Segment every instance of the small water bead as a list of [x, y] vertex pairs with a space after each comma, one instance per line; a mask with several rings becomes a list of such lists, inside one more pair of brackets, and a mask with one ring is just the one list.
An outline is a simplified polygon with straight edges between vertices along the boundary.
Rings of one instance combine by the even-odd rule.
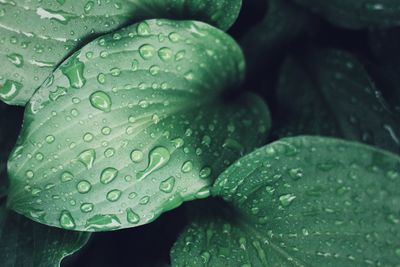
[[26, 177], [29, 179], [34, 177], [34, 172], [30, 170], [29, 169], [26, 173]]
[[293, 201], [295, 200], [296, 196], [292, 194], [286, 194], [281, 196], [280, 195], [279, 200], [282, 206], [286, 207], [290, 206]]
[[107, 148], [104, 153], [104, 155], [106, 158], [110, 158], [114, 156], [115, 152], [115, 149], [113, 148]]
[[211, 175], [212, 171], [211, 167], [207, 167], [209, 166], [205, 167], [204, 167], [200, 170], [199, 175], [201, 179], [205, 179], [209, 177]]
[[158, 54], [161, 60], [166, 61], [170, 60], [173, 56], [173, 52], [170, 48], [166, 47], [162, 47], [164, 48], [159, 49]]
[[24, 86], [20, 83], [16, 81], [10, 80], [7, 79], [4, 83], [0, 88], [0, 98], [6, 101], [9, 101], [13, 99], [20, 91], [23, 87]]
[[151, 66], [149, 70], [150, 74], [154, 76], [158, 74], [160, 70], [160, 67], [156, 65], [152, 65], [154, 66]]
[[139, 223], [140, 219], [139, 215], [138, 214], [134, 212], [132, 208], [128, 208], [126, 209], [127, 221], [132, 224], [136, 224]]
[[19, 68], [23, 66], [24, 65], [24, 61], [22, 55], [16, 53], [12, 53], [12, 54], [7, 55], [8, 60], [17, 67]]
[[181, 170], [183, 173], [187, 173], [192, 171], [193, 167], [193, 162], [189, 160], [190, 161], [186, 161], [182, 166]]
[[77, 191], [82, 194], [84, 194], [90, 191], [92, 186], [91, 186], [90, 182], [86, 180], [84, 180], [80, 181], [77, 185]]
[[173, 143], [174, 147], [178, 149], [179, 148], [183, 147], [184, 143], [185, 143], [183, 139], [181, 138], [176, 138], [171, 141]]
[[46, 139], [46, 143], [50, 144], [54, 142], [56, 139], [53, 135], [47, 135], [45, 141]]
[[121, 190], [115, 189], [113, 190], [112, 190], [108, 192], [106, 197], [108, 201], [114, 202], [118, 201], [121, 196], [122, 192]]
[[106, 78], [105, 74], [101, 73], [97, 76], [97, 80], [100, 84], [104, 84], [106, 80]]
[[44, 159], [44, 155], [42, 153], [38, 152], [35, 157], [38, 161], [42, 161]]
[[118, 68], [112, 68], [110, 71], [111, 75], [116, 77], [119, 76], [120, 76], [121, 72], [122, 71]]
[[161, 182], [159, 187], [160, 191], [164, 192], [165, 193], [171, 193], [175, 185], [175, 178], [172, 176]]
[[109, 184], [110, 183], [117, 177], [119, 172], [118, 171], [117, 169], [110, 167], [105, 169], [104, 169], [101, 174], [100, 179], [101, 183], [105, 184]]
[[94, 207], [95, 206], [91, 203], [83, 203], [80, 207], [81, 212], [85, 213], [89, 213], [89, 212], [93, 211]]
[[93, 134], [89, 133], [87, 133], [83, 136], [83, 140], [86, 142], [91, 142], [94, 138]]
[[294, 168], [289, 170], [289, 174], [292, 179], [297, 180], [303, 177], [303, 170], [300, 168]]
[[181, 50], [183, 51], [178, 51], [180, 52], [176, 53], [175, 57], [175, 61], [179, 62], [180, 61], [184, 59], [185, 57], [186, 52], [185, 50]]
[[132, 161], [136, 163], [140, 162], [142, 161], [144, 156], [142, 151], [138, 150], [134, 150], [132, 151], [130, 156]]
[[175, 32], [171, 32], [173, 33], [170, 33], [168, 37], [171, 42], [175, 43], [180, 41], [181, 40], [181, 36], [177, 33]]
[[134, 199], [137, 195], [137, 193], [135, 192], [131, 192], [130, 194], [129, 192], [128, 198], [130, 199]]
[[59, 220], [60, 225], [62, 228], [70, 230], [75, 228], [76, 226], [73, 218], [70, 212], [66, 210], [63, 210], [61, 213]]
[[82, 152], [81, 153], [78, 157], [78, 160], [82, 163], [84, 164], [87, 169], [91, 169], [92, 168], [96, 158], [96, 153], [94, 149], [89, 149]]
[[109, 135], [111, 132], [111, 128], [106, 126], [107, 127], [103, 127], [101, 131], [103, 135]]
[[150, 199], [150, 197], [149, 196], [145, 196], [143, 197], [139, 200], [139, 204], [141, 205], [145, 205], [149, 203]]
[[138, 24], [136, 30], [138, 35], [142, 36], [146, 36], [151, 34], [151, 29], [147, 22], [142, 22]]
[[102, 91], [97, 91], [90, 96], [90, 102], [93, 107], [102, 111], [106, 112], [110, 112], [111, 110], [112, 102], [110, 96], [106, 93]]
[[68, 182], [74, 179], [74, 178], [73, 174], [67, 171], [65, 173], [64, 171], [61, 175], [61, 182]]
[[148, 44], [143, 44], [139, 49], [139, 53], [143, 59], [147, 60], [148, 59], [152, 58], [155, 54], [156, 53], [155, 49], [152, 45]]

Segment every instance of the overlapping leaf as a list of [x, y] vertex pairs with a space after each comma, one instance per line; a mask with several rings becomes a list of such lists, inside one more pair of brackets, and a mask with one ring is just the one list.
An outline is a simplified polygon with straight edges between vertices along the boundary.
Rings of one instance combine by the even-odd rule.
[[0, 47], [2, 67], [0, 74], [0, 100], [13, 105], [25, 105], [34, 92], [43, 82], [46, 78], [65, 58], [98, 35], [115, 30], [131, 23], [150, 18], [196, 19], [207, 22], [227, 30], [233, 24], [240, 10], [241, 0], [160, 0], [96, 1], [34, 0], [8, 0], [0, 2]]
[[26, 110], [24, 126], [18, 145], [9, 161], [9, 172], [11, 179], [9, 204], [15, 210], [43, 223], [69, 229], [92, 231], [112, 230], [145, 224], [155, 219], [163, 212], [180, 205], [182, 201], [209, 196], [209, 187], [216, 176], [241, 155], [250, 151], [262, 143], [269, 126], [269, 115], [265, 104], [254, 95], [246, 94], [238, 101], [222, 102], [219, 96], [223, 91], [228, 92], [241, 84], [244, 72], [244, 60], [240, 49], [234, 41], [222, 31], [200, 22], [184, 21], [151, 20], [142, 22], [96, 40], [77, 52], [61, 65], [32, 98]]
[[284, 139], [261, 148], [239, 160], [225, 171], [217, 180], [213, 189], [214, 194], [221, 197], [234, 208], [223, 216], [215, 215], [214, 219], [209, 218], [195, 222], [183, 233], [175, 245], [171, 254], [173, 266], [366, 266], [370, 265], [397, 266], [400, 262], [400, 195], [398, 191], [400, 184], [400, 158], [396, 155], [364, 145], [335, 139], [316, 137], [297, 137]]
[[6, 210], [4, 198], [0, 206], [0, 251], [1, 265], [9, 267], [18, 267], [23, 266], [30, 267], [55, 267], [59, 266], [62, 259], [78, 250], [85, 245], [89, 237], [88, 233], [73, 232], [45, 226], [32, 221], [7, 209]]
[[281, 125], [284, 130], [277, 134], [281, 136], [305, 134], [330, 135], [372, 144], [400, 154], [400, 132], [399, 117], [385, 101], [382, 94], [377, 88], [364, 68], [356, 58], [348, 53], [336, 50], [324, 50], [316, 53], [308, 58], [308, 64], [301, 65], [292, 59], [287, 60], [283, 67], [278, 87], [278, 101], [283, 112]]
[[257, 67], [263, 66], [264, 68], [269, 59], [276, 54], [276, 50], [280, 48], [296, 38], [310, 26], [310, 22], [311, 20], [306, 11], [298, 7], [289, 1], [273, 0], [264, 0], [267, 4], [266, 14], [260, 23], [254, 27], [247, 33], [242, 41], [242, 45], [249, 65], [249, 73], [255, 75], [251, 72], [257, 72]]
[[319, 14], [333, 24], [343, 27], [355, 29], [374, 27], [387, 27], [400, 25], [400, 3], [396, 0], [353, 0], [349, 1], [343, 0], [331, 0], [327, 1], [315, 0], [293, 0], [296, 2]]

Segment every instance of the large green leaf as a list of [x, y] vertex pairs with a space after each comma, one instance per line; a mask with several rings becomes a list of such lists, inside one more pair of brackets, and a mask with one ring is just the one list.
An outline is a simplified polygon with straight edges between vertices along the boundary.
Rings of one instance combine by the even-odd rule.
[[[246, 94], [238, 101], [222, 101], [220, 96], [224, 90], [234, 89], [242, 83], [244, 69], [244, 60], [239, 46], [225, 33], [204, 23], [191, 21], [150, 20], [142, 22], [93, 41], [64, 62], [35, 94], [26, 109], [24, 125], [18, 145], [9, 161], [9, 173], [11, 177], [10, 204], [15, 210], [43, 223], [75, 230], [100, 231], [131, 227], [147, 223], [155, 219], [163, 212], [179, 205], [185, 200], [208, 197], [209, 187], [220, 172], [241, 155], [250, 151], [262, 143], [269, 126], [269, 113], [261, 99], [251, 94]], [[38, 217], [30, 216], [31, 210], [40, 210], [43, 214]]]
[[17, 133], [19, 132], [22, 122], [22, 113], [23, 109], [15, 107], [8, 106], [0, 102], [0, 198], [6, 195], [7, 187], [7, 176], [6, 165], [7, 159], [14, 145], [17, 138]]
[[346, 52], [335, 50], [324, 50], [315, 53], [307, 58], [308, 64], [302, 65], [293, 59], [287, 60], [283, 66], [278, 88], [278, 102], [283, 113], [280, 122], [280, 136], [307, 134], [330, 135], [375, 145], [400, 154], [400, 134], [399, 115], [393, 112], [390, 106], [388, 105], [361, 63], [353, 56]]
[[396, 26], [400, 25], [400, 4], [398, 0], [333, 0], [326, 1], [316, 0], [293, 0], [296, 2], [319, 14], [333, 24], [343, 27], [354, 29], [374, 27], [381, 27]]
[[50, 227], [39, 224], [25, 218], [5, 208], [5, 201], [0, 202], [0, 250], [1, 266], [8, 267], [54, 267], [59, 266], [62, 259], [78, 250], [85, 245], [89, 238], [89, 234], [85, 233], [68, 231]]
[[398, 266], [400, 262], [400, 194], [398, 189], [400, 185], [400, 158], [393, 154], [364, 145], [336, 139], [316, 137], [296, 137], [281, 140], [261, 148], [239, 160], [224, 172], [217, 180], [213, 189], [214, 194], [221, 197], [233, 206], [233, 214], [195, 222], [183, 233], [175, 245], [171, 253], [173, 266], [370, 266]]
[[70, 54], [98, 35], [118, 29], [125, 25], [145, 19], [154, 18], [195, 19], [213, 24], [223, 29], [228, 29], [236, 19], [241, 7], [241, 0], [133, 0], [119, 1], [115, 0], [81, 1], [49, 0], [8, 0], [0, 2], [0, 47], [2, 67], [0, 74], [0, 100], [10, 104], [19, 105], [25, 105], [34, 92], [60, 63]]

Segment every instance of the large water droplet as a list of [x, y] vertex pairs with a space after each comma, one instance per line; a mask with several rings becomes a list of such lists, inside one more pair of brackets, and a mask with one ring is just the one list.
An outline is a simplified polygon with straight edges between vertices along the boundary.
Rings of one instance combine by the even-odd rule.
[[151, 45], [147, 44], [143, 44], [139, 49], [139, 53], [143, 59], [147, 60], [148, 59], [152, 58], [155, 54], [155, 48]]
[[87, 220], [86, 223], [85, 227], [87, 230], [100, 231], [105, 231], [114, 230], [120, 228], [121, 223], [119, 219], [116, 215], [110, 214], [101, 215], [103, 214], [97, 214]]
[[166, 47], [162, 47], [164, 48], [159, 49], [158, 54], [160, 58], [161, 59], [165, 61], [166, 61], [170, 60], [173, 56], [173, 52], [170, 48]]
[[14, 53], [7, 55], [8, 60], [17, 67], [19, 68], [23, 66], [24, 63], [23, 58], [20, 54]]
[[116, 178], [118, 174], [118, 170], [110, 167], [111, 168], [107, 168], [102, 171], [100, 178], [101, 183], [105, 184], [109, 184], [111, 182]]
[[19, 92], [22, 88], [24, 86], [20, 83], [12, 80], [8, 80], [8, 78], [3, 85], [3, 86], [0, 87], [0, 98], [4, 100], [5, 101], [9, 101], [13, 99]]
[[164, 147], [159, 146], [153, 149], [149, 154], [149, 163], [146, 169], [137, 173], [137, 179], [142, 180], [153, 172], [161, 168], [167, 164], [170, 159], [170, 152]]
[[151, 34], [151, 29], [147, 22], [142, 22], [137, 25], [137, 34], [141, 36], [145, 36]]
[[78, 160], [85, 165], [87, 169], [91, 169], [93, 166], [94, 162], [96, 158], [96, 153], [94, 149], [89, 149], [84, 151], [78, 156]]
[[172, 176], [161, 182], [159, 187], [160, 191], [164, 192], [165, 193], [171, 193], [175, 185], [175, 178]]
[[287, 207], [295, 200], [296, 196], [292, 194], [286, 194], [281, 196], [280, 195], [279, 200], [282, 206]]
[[181, 170], [183, 173], [187, 173], [192, 171], [193, 167], [193, 165], [192, 161], [188, 160], [190, 161], [186, 161], [182, 166]]
[[69, 229], [70, 230], [75, 228], [76, 226], [73, 218], [70, 212], [66, 210], [63, 210], [61, 213], [59, 220], [60, 226], [65, 229]]
[[83, 194], [88, 192], [90, 191], [92, 186], [91, 186], [90, 182], [86, 180], [84, 180], [80, 181], [77, 185], [77, 188], [78, 192]]
[[85, 85], [86, 81], [83, 74], [84, 70], [84, 63], [78, 60], [77, 54], [76, 54], [68, 60], [66, 64], [65, 64], [60, 68], [62, 72], [68, 79], [71, 87], [76, 88], [78, 89], [83, 87]]
[[210, 176], [212, 171], [211, 167], [207, 167], [209, 166], [205, 167], [204, 167], [200, 170], [199, 175], [201, 179], [205, 179], [209, 177]]
[[111, 110], [112, 102], [110, 96], [106, 93], [102, 91], [97, 91], [90, 96], [90, 102], [93, 107], [102, 111], [106, 112], [110, 112]]
[[132, 210], [131, 208], [128, 208], [126, 209], [127, 221], [132, 224], [136, 224], [139, 223], [140, 219], [139, 215]]
[[118, 201], [121, 196], [122, 192], [121, 190], [115, 189], [113, 190], [112, 190], [108, 192], [106, 197], [108, 201], [114, 202]]

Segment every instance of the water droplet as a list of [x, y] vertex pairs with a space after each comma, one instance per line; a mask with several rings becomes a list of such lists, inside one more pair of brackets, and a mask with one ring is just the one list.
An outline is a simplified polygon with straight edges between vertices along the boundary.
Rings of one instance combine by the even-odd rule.
[[84, 213], [88, 213], [92, 211], [94, 207], [95, 206], [91, 203], [83, 203], [80, 208], [80, 210]]
[[205, 179], [207, 178], [211, 175], [212, 171], [211, 167], [205, 166], [207, 167], [204, 167], [200, 170], [199, 175], [201, 179]]
[[206, 252], [201, 253], [201, 256], [200, 254], [203, 264], [209, 265], [208, 264], [210, 260], [211, 256], [211, 254], [209, 252], [205, 251]]
[[167, 61], [171, 59], [173, 55], [173, 51], [169, 48], [168, 47], [164, 47], [160, 49], [159, 48], [158, 54], [160, 58], [161, 59], [165, 61]]
[[174, 147], [178, 149], [179, 148], [181, 148], [184, 144], [184, 140], [181, 138], [175, 138], [177, 139], [173, 139], [171, 142], [173, 143]]
[[50, 144], [54, 142], [55, 141], [55, 137], [51, 135], [48, 135], [45, 139], [46, 142]]
[[23, 87], [24, 86], [20, 83], [12, 80], [8, 80], [8, 78], [3, 85], [3, 86], [0, 87], [0, 98], [4, 100], [5, 101], [9, 101], [13, 99], [19, 92]]
[[137, 34], [141, 36], [145, 36], [151, 34], [151, 29], [147, 22], [142, 22], [137, 25]]
[[8, 60], [17, 67], [19, 68], [23, 66], [24, 63], [23, 58], [20, 54], [14, 53], [7, 55]]
[[181, 170], [183, 173], [187, 173], [192, 171], [193, 167], [193, 165], [192, 161], [188, 160], [190, 161], [186, 161], [182, 166]]
[[26, 173], [26, 177], [29, 178], [29, 179], [34, 177], [34, 172], [32, 170], [28, 170]]
[[102, 171], [100, 178], [101, 183], [105, 184], [109, 184], [111, 182], [116, 178], [118, 174], [118, 170], [110, 167], [111, 168], [107, 168]]
[[116, 215], [110, 214], [101, 215], [103, 214], [97, 214], [87, 220], [86, 223], [85, 227], [87, 230], [102, 231], [107, 231], [114, 230], [120, 228], [121, 224], [120, 220], [119, 219]]
[[163, 192], [166, 193], [171, 193], [175, 185], [175, 178], [172, 176], [168, 178], [160, 183], [159, 189]]
[[127, 221], [132, 224], [136, 224], [139, 223], [140, 219], [139, 215], [132, 210], [131, 208], [128, 208], [126, 209]]
[[294, 168], [289, 170], [289, 174], [292, 179], [297, 180], [303, 177], [303, 170], [300, 168]]
[[155, 171], [161, 168], [167, 164], [170, 159], [170, 152], [164, 147], [159, 146], [153, 149], [149, 154], [149, 163], [146, 169], [137, 173], [137, 179], [141, 180], [143, 179]]
[[67, 171], [63, 173], [62, 173], [61, 177], [61, 181], [63, 182], [67, 182], [73, 180], [74, 177], [73, 174]]
[[63, 210], [61, 213], [59, 220], [60, 226], [65, 229], [69, 229], [70, 230], [75, 228], [76, 226], [73, 218], [70, 212], [66, 210]]
[[89, 133], [87, 133], [83, 136], [83, 140], [86, 142], [91, 142], [92, 141], [94, 137], [93, 134]]
[[281, 196], [280, 195], [279, 200], [282, 206], [287, 207], [295, 200], [296, 196], [292, 194], [286, 194]]
[[110, 112], [112, 104], [111, 99], [109, 95], [102, 91], [97, 91], [90, 96], [90, 102], [93, 107], [102, 111], [106, 112]]
[[77, 188], [78, 192], [83, 194], [88, 192], [90, 191], [92, 186], [91, 186], [90, 182], [86, 180], [84, 180], [80, 181], [77, 185]]
[[145, 205], [149, 203], [150, 199], [150, 197], [149, 196], [145, 196], [143, 197], [139, 200], [139, 204], [141, 205]]
[[178, 33], [174, 32], [173, 32], [169, 34], [169, 39], [170, 41], [175, 43], [179, 41], [180, 41], [181, 37]]
[[84, 12], [87, 14], [90, 13], [90, 12], [94, 6], [94, 2], [93, 1], [89, 1], [85, 4], [84, 8]]
[[77, 54], [76, 54], [68, 60], [66, 64], [62, 65], [60, 68], [62, 72], [68, 79], [71, 87], [76, 88], [78, 89], [83, 87], [85, 85], [86, 81], [83, 74], [84, 70], [84, 63], [83, 63], [78, 59]]
[[152, 58], [155, 54], [155, 48], [151, 45], [147, 44], [143, 44], [139, 49], [139, 53], [143, 59], [147, 60], [148, 59]]
[[143, 160], [143, 156], [144, 156], [142, 151], [138, 150], [134, 150], [132, 151], [130, 156], [132, 161], [136, 163], [141, 162]]
[[121, 190], [115, 189], [113, 190], [112, 190], [108, 192], [106, 197], [108, 201], [114, 202], [118, 201], [121, 196], [122, 192]]
[[94, 162], [96, 158], [96, 153], [94, 149], [89, 149], [84, 151], [78, 156], [78, 160], [82, 163], [84, 164], [87, 169], [91, 169], [93, 166]]
[[49, 94], [49, 99], [52, 101], [58, 101], [56, 100], [63, 96], [67, 94], [67, 88], [63, 87], [57, 86], [55, 91], [51, 91]]

